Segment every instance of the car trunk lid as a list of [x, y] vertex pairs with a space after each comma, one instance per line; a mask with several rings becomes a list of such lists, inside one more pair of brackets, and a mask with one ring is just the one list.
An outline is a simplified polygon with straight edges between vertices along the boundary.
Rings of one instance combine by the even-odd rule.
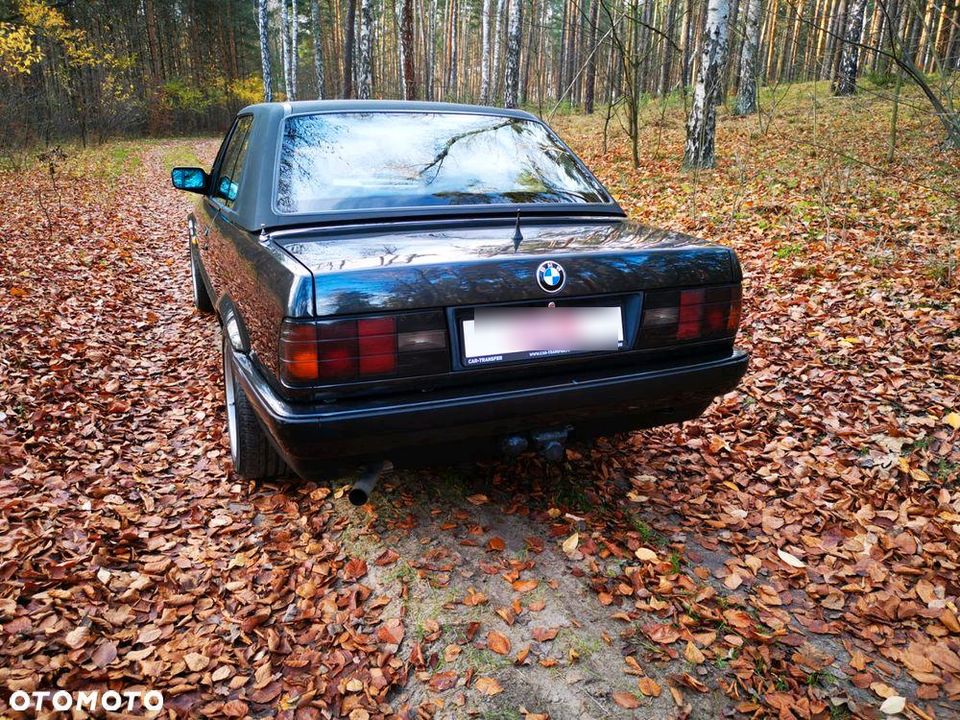
[[[617, 295], [664, 288], [739, 282], [739, 270], [729, 249], [676, 232], [654, 229], [626, 221], [600, 222], [591, 219], [558, 223], [524, 218], [519, 225], [523, 240], [515, 241], [513, 223], [477, 226], [452, 224], [330, 228], [288, 235], [278, 234], [273, 238], [314, 276], [315, 316], [324, 317], [433, 308], [449, 308], [542, 300]], [[559, 263], [566, 278], [561, 290], [547, 293], [537, 281], [537, 270], [545, 260]]]

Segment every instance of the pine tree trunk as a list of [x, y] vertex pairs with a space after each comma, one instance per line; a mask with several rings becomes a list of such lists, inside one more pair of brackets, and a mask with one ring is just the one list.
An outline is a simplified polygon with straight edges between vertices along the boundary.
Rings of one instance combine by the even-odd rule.
[[676, 0], [668, 0], [666, 4], [666, 20], [665, 37], [661, 40], [662, 52], [660, 60], [660, 74], [657, 86], [657, 91], [660, 96], [664, 96], [669, 92], [670, 78], [674, 50], [672, 43], [674, 35], [676, 10]]
[[684, 96], [686, 92], [685, 88], [690, 84], [690, 72], [692, 57], [694, 52], [692, 24], [692, 20], [695, 9], [694, 0], [686, 0], [683, 15], [681, 31], [681, 85], [684, 89]]
[[153, 0], [146, 0], [144, 10], [148, 33], [148, 40], [150, 59], [150, 73], [152, 84], [158, 84], [161, 80], [161, 69], [159, 43], [157, 29], [156, 16], [154, 8]]
[[589, 55], [587, 63], [585, 87], [584, 107], [587, 114], [592, 114], [594, 110], [597, 68], [597, 29], [599, 5], [604, 0], [592, 0], [589, 25], [589, 38], [587, 51]]
[[504, 105], [508, 108], [517, 108], [519, 103], [519, 83], [522, 16], [522, 0], [512, 0], [510, 9], [506, 56], [505, 88], [504, 93]]
[[757, 90], [758, 58], [760, 30], [761, 0], [749, 0], [747, 10], [744, 39], [740, 60], [740, 79], [735, 110], [735, 115], [745, 115], [757, 113]]
[[372, 91], [372, 44], [373, 40], [372, 31], [372, 20], [371, 0], [361, 0], [360, 15], [358, 78], [357, 97], [361, 99], [370, 99]]
[[357, 0], [348, 0], [347, 14], [345, 20], [344, 47], [344, 64], [343, 87], [343, 97], [349, 99], [354, 97], [354, 58], [355, 38], [356, 16], [356, 4]]
[[834, 95], [839, 96], [853, 95], [856, 90], [856, 81], [858, 69], [860, 51], [859, 44], [861, 37], [866, 0], [850, 0], [848, 7], [846, 29], [844, 37], [844, 43], [838, 71], [834, 84]]
[[492, 7], [492, 0], [483, 0], [481, 19], [481, 76], [480, 103], [486, 106], [490, 101], [490, 76], [491, 48], [490, 27]]
[[413, 0], [402, 0], [401, 11], [401, 17], [400, 38], [402, 54], [402, 67], [404, 95], [404, 100], [415, 100], [417, 95], [414, 60], [414, 35]]
[[728, 36], [729, 0], [708, 0], [702, 50], [693, 100], [687, 124], [687, 137], [683, 164], [685, 169], [715, 167], [716, 96], [720, 94], [723, 74], [723, 65]]
[[314, 64], [317, 86], [317, 99], [324, 99], [324, 68], [322, 52], [322, 32], [319, 4], [318, 0], [311, 0], [311, 20], [314, 48]]
[[270, 56], [268, 32], [268, 17], [267, 0], [258, 0], [259, 41], [260, 45], [261, 62], [264, 102], [272, 102], [272, 77], [270, 61]]

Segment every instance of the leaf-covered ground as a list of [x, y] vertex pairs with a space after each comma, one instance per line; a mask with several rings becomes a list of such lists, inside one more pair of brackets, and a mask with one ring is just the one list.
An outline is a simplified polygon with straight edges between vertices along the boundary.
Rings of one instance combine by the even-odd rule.
[[191, 311], [182, 198], [167, 187], [167, 167], [213, 156], [214, 140], [122, 143], [69, 155], [54, 191], [43, 166], [4, 172], [0, 208], [0, 621], [0, 712], [12, 690], [152, 687], [165, 692], [165, 711], [187, 717], [484, 717], [488, 718], [723, 717], [960, 716], [960, 358], [958, 157], [939, 153], [937, 129], [921, 111], [904, 110], [897, 161], [886, 165], [886, 106], [870, 94], [840, 102], [807, 84], [779, 100], [771, 118], [720, 121], [720, 168], [697, 175], [678, 172], [683, 118], [677, 107], [646, 109], [641, 168], [634, 170], [616, 119], [605, 151], [602, 118], [558, 117], [554, 123], [637, 219], [714, 238], [736, 247], [744, 264], [746, 309], [740, 341], [754, 356], [747, 379], [699, 420], [573, 449], [559, 468], [535, 460], [391, 474], [365, 509], [349, 507], [341, 486], [242, 483], [231, 475], [224, 432], [216, 322]]

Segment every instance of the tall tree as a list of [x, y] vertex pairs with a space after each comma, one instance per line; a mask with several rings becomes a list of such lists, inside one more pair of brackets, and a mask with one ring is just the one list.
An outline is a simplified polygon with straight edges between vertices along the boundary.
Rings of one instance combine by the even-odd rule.
[[324, 86], [325, 82], [323, 57], [322, 52], [322, 29], [319, 4], [318, 0], [311, 0], [311, 29], [313, 37], [314, 49], [314, 64], [317, 86], [317, 99], [324, 99]]
[[280, 5], [281, 56], [283, 68], [284, 90], [287, 100], [293, 99], [292, 95], [293, 91], [291, 76], [291, 68], [289, 38], [289, 19], [288, 0], [281, 0]]
[[361, 99], [370, 99], [372, 91], [372, 68], [373, 22], [371, 4], [371, 0], [361, 0], [360, 15], [358, 78], [357, 96]]
[[497, 0], [496, 13], [493, 19], [492, 29], [494, 37], [493, 48], [492, 68], [493, 86], [491, 90], [491, 95], [493, 99], [499, 97], [499, 79], [502, 75], [500, 70], [501, 66], [503, 33], [507, 9], [507, 0]]
[[597, 67], [597, 57], [598, 49], [597, 40], [599, 4], [605, 0], [591, 0], [590, 17], [588, 29], [589, 37], [587, 50], [589, 54], [587, 62], [584, 98], [584, 109], [587, 114], [592, 114], [594, 109]]
[[289, 17], [290, 29], [289, 33], [290, 39], [290, 63], [291, 95], [290, 99], [296, 100], [298, 96], [298, 63], [299, 33], [298, 31], [299, 23], [297, 7], [297, 0], [291, 0], [291, 11]]
[[354, 61], [356, 14], [356, 0], [347, 0], [347, 11], [345, 19], [344, 40], [344, 46], [343, 55], [344, 59], [343, 80], [343, 97], [348, 99], [354, 97]]
[[481, 77], [480, 104], [487, 105], [490, 101], [490, 77], [491, 49], [490, 26], [492, 7], [492, 0], [483, 0], [481, 19]]
[[414, 56], [414, 33], [413, 0], [402, 0], [401, 9], [400, 38], [402, 79], [404, 100], [415, 100], [417, 95]]
[[504, 105], [508, 108], [516, 108], [519, 104], [520, 58], [522, 23], [522, 0], [511, 0], [507, 44], [504, 99]]
[[834, 82], [834, 94], [838, 96], [852, 95], [856, 90], [856, 80], [858, 71], [860, 52], [860, 41], [866, 4], [866, 0], [849, 0], [846, 27], [844, 35], [844, 43], [837, 73]]
[[758, 56], [760, 37], [761, 0], [749, 0], [747, 10], [742, 48], [740, 58], [740, 78], [736, 103], [734, 112], [738, 115], [752, 114], [757, 112], [757, 94]]
[[258, 0], [258, 10], [259, 38], [264, 102], [272, 102], [272, 77], [270, 61], [268, 15], [267, 0]]
[[729, 0], [708, 0], [707, 5], [702, 48], [693, 99], [687, 123], [687, 136], [683, 165], [686, 169], [715, 167], [715, 138], [717, 97], [722, 89], [723, 65], [728, 37]]

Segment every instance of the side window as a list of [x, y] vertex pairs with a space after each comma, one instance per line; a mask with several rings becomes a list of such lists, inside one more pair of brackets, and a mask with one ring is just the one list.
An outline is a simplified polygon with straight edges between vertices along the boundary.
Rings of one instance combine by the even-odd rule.
[[253, 120], [252, 116], [242, 116], [236, 123], [223, 156], [216, 181], [213, 186], [214, 190], [213, 195], [224, 200], [226, 207], [232, 207], [236, 199], [242, 177]]

